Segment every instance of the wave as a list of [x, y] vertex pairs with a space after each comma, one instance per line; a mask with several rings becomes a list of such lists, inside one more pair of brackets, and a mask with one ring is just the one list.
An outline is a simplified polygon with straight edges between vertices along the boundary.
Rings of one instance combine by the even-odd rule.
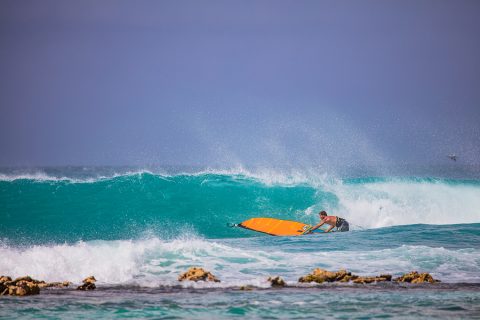
[[296, 244], [294, 248], [278, 239], [268, 243], [247, 241], [250, 239], [241, 239], [234, 242], [223, 240], [213, 241], [195, 237], [191, 238], [180, 237], [176, 239], [166, 240], [155, 238], [140, 240], [93, 241], [70, 244], [40, 245], [21, 247], [4, 245], [0, 246], [0, 271], [13, 276], [28, 275], [49, 281], [69, 280], [78, 283], [85, 277], [94, 274], [101, 284], [152, 286], [171, 286], [178, 285], [177, 276], [191, 266], [199, 265], [209, 270], [223, 281], [218, 284], [183, 284], [187, 286], [213, 286], [228, 287], [248, 284], [263, 287], [270, 286], [265, 279], [270, 275], [279, 274], [291, 283], [295, 283], [299, 277], [317, 267], [333, 270], [344, 268], [361, 275], [370, 275], [382, 272], [390, 273], [396, 276], [411, 270], [428, 271], [445, 282], [480, 282], [480, 250], [472, 248], [455, 250], [442, 247], [432, 247], [420, 245], [405, 245], [383, 249], [365, 249], [357, 251], [343, 250], [338, 248], [328, 251], [322, 250], [317, 240], [312, 239]]
[[257, 180], [267, 185], [294, 185], [307, 183], [313, 185], [320, 183], [326, 178], [327, 174], [319, 174], [314, 170], [291, 170], [285, 173], [272, 169], [265, 169], [252, 171], [241, 167], [227, 169], [217, 169], [209, 168], [198, 170], [178, 171], [174, 173], [170, 173], [166, 170], [130, 169], [117, 170], [111, 168], [109, 173], [103, 173], [104, 170], [82, 170], [82, 168], [77, 168], [74, 170], [62, 170], [58, 172], [44, 172], [47, 170], [36, 170], [24, 172], [24, 170], [16, 171], [5, 173], [0, 173], [0, 181], [6, 181], [11, 182], [19, 180], [23, 180], [39, 182], [59, 182], [82, 183], [93, 183], [123, 177], [138, 176], [146, 174], [150, 175], [154, 175], [160, 178], [171, 178], [185, 176], [190, 176], [195, 177], [212, 175], [215, 176], [225, 176], [242, 179], [244, 178]]
[[62, 174], [28, 173], [13, 173], [0, 175], [0, 232], [4, 237], [34, 241], [71, 241], [101, 239], [109, 240], [139, 238], [147, 233], [163, 237], [176, 235], [180, 232], [194, 233], [209, 238], [241, 237], [253, 236], [253, 232], [226, 228], [227, 223], [237, 223], [255, 216], [266, 216], [315, 223], [318, 218], [316, 213], [323, 209], [332, 214], [344, 217], [351, 222], [354, 229], [374, 228], [410, 224], [441, 224], [474, 223], [480, 221], [480, 182], [473, 180], [457, 180], [426, 178], [367, 178], [341, 179], [311, 172], [292, 171], [280, 174], [272, 170], [254, 172], [243, 169], [229, 170], [204, 170], [191, 173], [153, 173], [147, 170], [131, 171], [82, 177], [66, 177]]

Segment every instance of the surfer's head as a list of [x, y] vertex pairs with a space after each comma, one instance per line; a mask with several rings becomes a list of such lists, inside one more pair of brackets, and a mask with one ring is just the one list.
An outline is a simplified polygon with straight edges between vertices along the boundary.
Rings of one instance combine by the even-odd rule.
[[323, 218], [327, 216], [327, 212], [326, 211], [322, 211], [320, 212], [319, 213], [320, 217]]

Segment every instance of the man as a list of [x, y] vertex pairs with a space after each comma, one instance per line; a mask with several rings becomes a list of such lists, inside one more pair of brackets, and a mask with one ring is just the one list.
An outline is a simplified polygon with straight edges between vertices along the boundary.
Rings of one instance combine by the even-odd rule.
[[310, 231], [311, 232], [317, 229], [323, 225], [326, 224], [330, 225], [328, 228], [325, 232], [329, 232], [335, 227], [337, 228], [337, 232], [342, 232], [349, 231], [349, 226], [348, 222], [344, 219], [336, 216], [328, 216], [326, 212], [327, 211], [322, 211], [318, 214], [320, 215], [321, 222], [313, 227]]

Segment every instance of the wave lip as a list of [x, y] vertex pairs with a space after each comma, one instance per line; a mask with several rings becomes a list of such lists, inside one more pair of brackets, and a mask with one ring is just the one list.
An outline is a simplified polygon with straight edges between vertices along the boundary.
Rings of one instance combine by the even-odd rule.
[[149, 174], [153, 175], [155, 174], [147, 170], [143, 170], [130, 171], [119, 173], [113, 173], [109, 175], [99, 175], [83, 177], [71, 177], [64, 175], [57, 175], [49, 174], [43, 171], [38, 171], [26, 173], [0, 173], [0, 181], [12, 182], [20, 180], [24, 180], [38, 182], [59, 182], [82, 183], [92, 183], [124, 177], [136, 176], [140, 176], [144, 174]]

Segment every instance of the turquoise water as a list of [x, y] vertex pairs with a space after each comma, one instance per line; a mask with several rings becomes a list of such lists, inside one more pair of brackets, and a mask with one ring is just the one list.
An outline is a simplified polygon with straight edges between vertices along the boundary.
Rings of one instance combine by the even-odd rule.
[[[473, 317], [479, 315], [480, 262], [480, 180], [470, 177], [454, 178], [398, 176], [394, 177], [363, 176], [342, 178], [296, 171], [278, 172], [271, 170], [206, 170], [186, 173], [106, 168], [50, 168], [25, 171], [3, 170], [0, 178], [0, 273], [15, 276], [28, 274], [36, 278], [52, 281], [68, 280], [78, 282], [92, 274], [98, 279], [98, 291], [85, 293], [68, 290], [46, 290], [39, 296], [22, 299], [12, 297], [0, 299], [0, 316], [45, 317], [108, 317], [225, 318], [244, 315], [254, 318], [306, 318], [318, 315], [315, 310], [319, 307], [325, 317], [343, 318], [366, 317]], [[347, 218], [353, 230], [347, 233], [318, 234], [300, 237], [273, 237], [227, 226], [259, 215], [315, 223], [320, 209]], [[368, 286], [345, 285], [297, 287], [297, 279], [317, 267], [333, 270], [344, 268], [361, 275], [390, 273], [396, 276], [412, 270], [426, 271], [442, 281], [442, 285], [428, 286], [372, 285]], [[192, 265], [203, 266], [221, 279], [221, 283], [177, 283], [176, 276]], [[270, 275], [281, 275], [292, 288], [278, 290], [271, 289], [266, 279]], [[240, 285], [253, 285], [254, 291], [238, 291]]]

